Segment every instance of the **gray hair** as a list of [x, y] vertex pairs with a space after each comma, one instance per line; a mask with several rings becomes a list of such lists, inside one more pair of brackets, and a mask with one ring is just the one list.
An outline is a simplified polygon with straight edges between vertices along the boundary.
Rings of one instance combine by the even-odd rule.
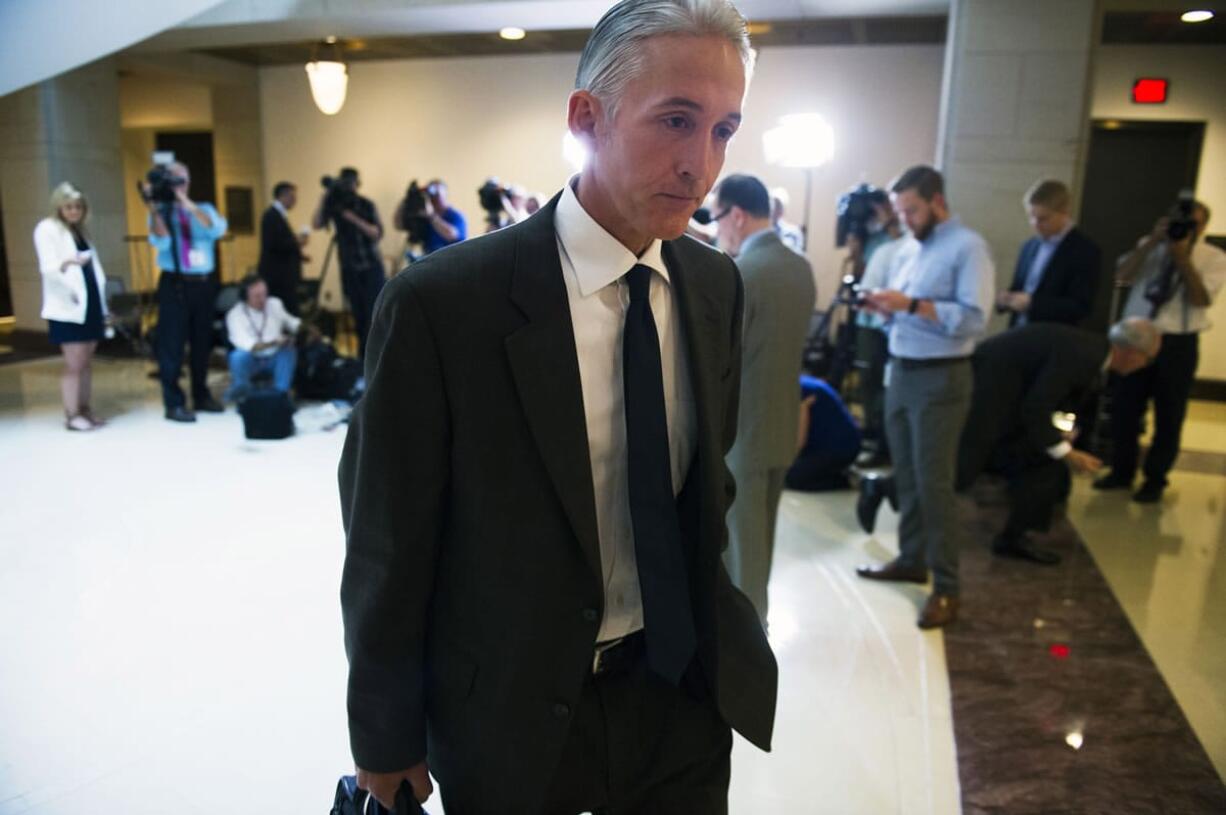
[[622, 0], [609, 9], [593, 29], [580, 58], [575, 89], [588, 91], [601, 100], [612, 115], [628, 82], [642, 72], [642, 44], [650, 38], [670, 35], [722, 37], [735, 46], [749, 74], [752, 70], [754, 57], [745, 20], [730, 0]]
[[1158, 330], [1150, 320], [1139, 317], [1129, 317], [1118, 322], [1110, 328], [1108, 337], [1111, 344], [1120, 347], [1137, 351], [1148, 357], [1154, 357], [1158, 351], [1161, 336]]

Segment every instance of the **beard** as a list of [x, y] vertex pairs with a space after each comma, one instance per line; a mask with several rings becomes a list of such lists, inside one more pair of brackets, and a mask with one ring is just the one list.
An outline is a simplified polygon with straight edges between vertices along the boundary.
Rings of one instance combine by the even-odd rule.
[[922, 225], [916, 226], [913, 230], [913, 235], [918, 241], [923, 242], [931, 235], [936, 225], [936, 219], [930, 212], [928, 218]]

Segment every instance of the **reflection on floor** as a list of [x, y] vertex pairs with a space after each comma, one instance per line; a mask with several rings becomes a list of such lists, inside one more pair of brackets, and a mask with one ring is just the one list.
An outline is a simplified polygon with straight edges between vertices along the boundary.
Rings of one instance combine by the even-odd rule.
[[[344, 707], [344, 665], [337, 594], [342, 551], [334, 471], [344, 431], [305, 433], [283, 442], [246, 442], [236, 415], [204, 416], [192, 427], [165, 422], [142, 362], [98, 362], [96, 408], [115, 419], [97, 434], [64, 432], [59, 404], [57, 360], [0, 366], [0, 490], [4, 528], [0, 548], [0, 815], [216, 813], [233, 811], [296, 814], [323, 811], [339, 775], [349, 767]], [[874, 539], [855, 531], [851, 496], [788, 495], [780, 525], [772, 632], [783, 669], [776, 748], [769, 756], [740, 741], [734, 750], [733, 815], [943, 815], [960, 811], [942, 635], [920, 633], [913, 624], [922, 590], [904, 592], [854, 579], [854, 564], [892, 555], [892, 517]]]

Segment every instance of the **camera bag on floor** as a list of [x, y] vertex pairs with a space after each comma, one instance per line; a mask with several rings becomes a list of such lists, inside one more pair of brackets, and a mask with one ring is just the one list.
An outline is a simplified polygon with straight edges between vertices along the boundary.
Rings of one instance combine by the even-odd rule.
[[361, 394], [362, 365], [359, 360], [340, 356], [331, 344], [320, 340], [307, 345], [300, 350], [295, 380], [295, 390], [300, 398], [307, 399], [357, 401]]
[[253, 392], [239, 404], [239, 412], [243, 419], [245, 436], [249, 439], [271, 440], [282, 439], [292, 436], [295, 430], [293, 419], [294, 407], [287, 393], [275, 390], [258, 390]]

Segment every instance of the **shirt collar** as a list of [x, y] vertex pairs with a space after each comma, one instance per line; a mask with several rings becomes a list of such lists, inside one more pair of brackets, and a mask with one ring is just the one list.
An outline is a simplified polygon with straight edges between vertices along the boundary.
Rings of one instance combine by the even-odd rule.
[[1049, 239], [1044, 239], [1043, 242], [1053, 247], [1058, 246], [1075, 226], [1075, 225], [1070, 219], [1070, 221], [1063, 230], [1056, 235]]
[[273, 199], [272, 206], [280, 212], [282, 216], [288, 218], [288, 212], [279, 200]]
[[555, 229], [563, 250], [573, 266], [581, 295], [587, 297], [619, 279], [637, 264], [645, 265], [657, 272], [668, 282], [669, 275], [662, 256], [662, 240], [654, 239], [641, 257], [637, 257], [593, 219], [581, 205], [574, 190], [579, 177], [575, 176], [566, 184], [555, 212]]
[[775, 236], [776, 234], [773, 229], [768, 227], [757, 231], [744, 238], [741, 244], [740, 249], [738, 254], [742, 254], [754, 245], [770, 236]]

